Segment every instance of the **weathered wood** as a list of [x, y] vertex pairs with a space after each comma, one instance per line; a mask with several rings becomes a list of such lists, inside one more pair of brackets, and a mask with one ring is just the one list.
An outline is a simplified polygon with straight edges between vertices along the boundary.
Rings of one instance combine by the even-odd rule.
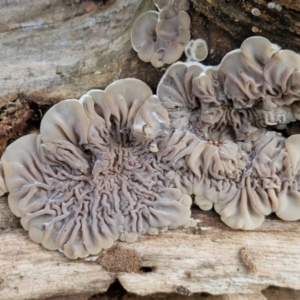
[[[299, 1], [277, 1], [283, 5], [281, 12], [276, 9], [269, 9], [267, 3], [271, 1], [259, 0], [236, 1], [232, 0], [192, 0], [194, 8], [200, 15], [204, 15], [215, 28], [215, 32], [221, 28], [226, 32], [225, 37], [228, 35], [240, 43], [247, 37], [255, 35], [261, 35], [267, 38], [283, 47], [296, 51], [300, 51], [300, 25], [299, 21], [300, 13], [300, 5]], [[227, 49], [228, 45], [221, 40], [217, 40], [218, 46]], [[259, 9], [261, 13], [258, 17], [251, 13], [253, 8]]]
[[53, 252], [43, 251], [40, 246], [31, 242], [28, 237], [27, 233], [20, 229], [6, 232], [1, 234], [1, 249], [0, 257], [1, 265], [0, 278], [1, 276], [0, 295], [0, 299], [33, 299], [44, 298], [56, 295], [64, 295], [73, 294], [105, 292], [114, 278], [99, 265], [88, 263], [83, 260], [74, 262], [70, 261], [57, 252]]
[[[149, 0], [140, 1], [130, 0], [116, 1], [115, 5], [100, 6], [88, 13], [80, 5], [66, 5], [66, 1], [60, 0], [24, 0], [20, 1], [14, 0], [7, 1], [1, 0], [0, 5], [0, 59], [1, 63], [0, 86], [0, 105], [16, 99], [21, 95], [28, 100], [37, 102], [41, 104], [52, 104], [57, 101], [68, 98], [78, 98], [88, 90], [95, 87], [103, 88], [122, 75], [126, 77], [132, 76], [137, 72], [139, 65], [127, 66], [128, 57], [132, 51], [130, 40], [131, 27], [138, 15], [154, 7], [153, 2]], [[148, 75], [152, 69], [147, 63]], [[158, 76], [154, 76], [156, 82]], [[135, 54], [134, 58], [138, 61]]]
[[[120, 0], [111, 5], [101, 5], [97, 3], [94, 10], [87, 12], [82, 5], [67, 5], [65, 0], [12, 0], [8, 1], [1, 0], [0, 5], [0, 59], [1, 63], [0, 86], [0, 156], [8, 144], [20, 136], [26, 134], [35, 126], [39, 125], [39, 121], [47, 109], [56, 102], [69, 98], [78, 98], [92, 88], [104, 88], [110, 83], [118, 78], [135, 77], [143, 80], [155, 89], [160, 76], [159, 72], [153, 70], [152, 64], [147, 64], [140, 61], [131, 46], [130, 37], [132, 24], [140, 14], [154, 7], [152, 0], [139, 1], [131, 0]], [[10, 112], [14, 107], [19, 107], [18, 111]], [[29, 118], [38, 122], [28, 122]]]
[[186, 295], [197, 293], [206, 292], [214, 295], [225, 294], [236, 297], [240, 294], [255, 299], [265, 299], [260, 292], [270, 286], [277, 286], [300, 290], [300, 229], [299, 222], [283, 222], [273, 217], [266, 220], [260, 229], [248, 232], [232, 230], [224, 225], [214, 212], [203, 212], [197, 209], [193, 210], [193, 217], [199, 221], [197, 228], [174, 230], [155, 236], [140, 236], [137, 242], [130, 244], [120, 242], [116, 243], [118, 250], [117, 256], [115, 251], [115, 260], [111, 260], [111, 250], [104, 251], [97, 256], [93, 256], [86, 259], [73, 261], [69, 260], [62, 254], [56, 251], [47, 251], [43, 247], [32, 242], [25, 231], [16, 227], [16, 221], [9, 223], [12, 216], [2, 196], [1, 201], [1, 215], [8, 216], [0, 224], [8, 224], [1, 234], [0, 260], [1, 264], [0, 278], [0, 299], [36, 299], [59, 295], [105, 292], [116, 277], [127, 291], [140, 295], [146, 295], [156, 293], [174, 293]]
[[[112, 283], [117, 279], [128, 292], [140, 295], [159, 293], [159, 299], [163, 299], [163, 293], [168, 293], [174, 299], [205, 299], [199, 293], [203, 292], [218, 296], [204, 296], [208, 300], [269, 299], [298, 299], [300, 287], [300, 222], [284, 222], [270, 216], [258, 230], [248, 232], [231, 230], [222, 223], [214, 212], [203, 212], [194, 208], [192, 216], [200, 221], [197, 228], [183, 229], [162, 233], [158, 236], [141, 236], [133, 245], [119, 242], [113, 250], [104, 251], [99, 255], [82, 260], [70, 261], [59, 252], [46, 250], [42, 247], [33, 243], [8, 208], [6, 197], [0, 197], [0, 299], [77, 299], [88, 299], [91, 295], [105, 292]], [[136, 17], [153, 6], [152, 0], [118, 0], [113, 4], [105, 6], [99, 2], [94, 2], [96, 9], [89, 12], [73, 1], [53, 0], [0, 0], [0, 103], [2, 116], [6, 116], [10, 108], [5, 105], [11, 101], [23, 103], [25, 108], [29, 104], [27, 112], [34, 121], [27, 125], [28, 118], [23, 118], [24, 126], [17, 132], [14, 111], [10, 122], [3, 123], [0, 116], [0, 141], [10, 142], [18, 136], [38, 127], [38, 122], [46, 109], [56, 102], [66, 98], [77, 98], [92, 88], [103, 88], [117, 78], [134, 77], [144, 80], [154, 89], [165, 68], [156, 71], [150, 64], [139, 61], [130, 44], [130, 29]], [[238, 47], [244, 38], [256, 34], [261, 34], [287, 48], [300, 51], [299, 28], [299, 4], [289, 1], [276, 1], [286, 5], [281, 12], [267, 9], [267, 1], [193, 0], [190, 13], [192, 20], [192, 38], [202, 37], [207, 40], [211, 52], [204, 64], [218, 64], [227, 52]], [[250, 13], [253, 7], [259, 8], [263, 14], [256, 18]], [[8, 132], [10, 127], [14, 131], [12, 135], [3, 139], [3, 132]], [[268, 286], [274, 286], [293, 289], [273, 289]]]

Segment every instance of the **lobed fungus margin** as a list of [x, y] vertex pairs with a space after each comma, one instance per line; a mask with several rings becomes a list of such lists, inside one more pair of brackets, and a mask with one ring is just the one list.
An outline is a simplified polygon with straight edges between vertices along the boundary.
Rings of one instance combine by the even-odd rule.
[[189, 1], [172, 0], [154, 1], [154, 2], [160, 12], [152, 11], [145, 12], [134, 23], [131, 35], [131, 41], [133, 49], [137, 52], [140, 59], [145, 62], [151, 62], [152, 65], [157, 68], [161, 67], [165, 64], [171, 64], [179, 59], [183, 53], [185, 44], [189, 42], [190, 38], [190, 27], [191, 21], [189, 15], [185, 12], [189, 7]]
[[[197, 62], [178, 62], [169, 67], [158, 85], [157, 94], [170, 116], [170, 127], [174, 130], [185, 130], [196, 135], [202, 142], [197, 145], [187, 161], [191, 188], [195, 198], [195, 202], [201, 209], [214, 209], [221, 215], [221, 219], [229, 226], [236, 229], [254, 229], [261, 225], [266, 215], [275, 212], [282, 220], [300, 220], [300, 185], [298, 169], [299, 161], [297, 146], [300, 140], [300, 135], [295, 135], [286, 139], [279, 133], [265, 130], [272, 125], [274, 129], [282, 129], [289, 123], [299, 118], [298, 111], [300, 96], [300, 77], [298, 77], [300, 66], [300, 56], [291, 50], [284, 50], [262, 37], [250, 37], [243, 42], [240, 49], [229, 52], [218, 66], [206, 66]], [[179, 183], [176, 187], [181, 188]]]
[[[300, 134], [285, 138], [279, 133], [267, 130], [271, 126], [279, 130], [300, 117], [300, 56], [292, 51], [284, 50], [262, 37], [251, 37], [243, 42], [240, 49], [229, 52], [218, 66], [207, 66], [195, 61], [175, 63], [168, 68], [158, 85], [156, 96], [146, 84], [138, 79], [122, 79], [111, 84], [104, 90], [92, 90], [78, 99], [68, 99], [53, 106], [45, 115], [41, 123], [40, 134], [31, 134], [18, 139], [7, 148], [1, 158], [0, 167], [0, 194], [9, 193], [8, 200], [12, 212], [21, 219], [22, 226], [29, 231], [30, 238], [50, 250], [60, 250], [69, 258], [81, 258], [111, 247], [116, 240], [134, 242], [140, 234], [155, 234], [172, 228], [194, 226], [190, 208], [193, 196], [197, 205], [204, 210], [215, 209], [222, 221], [232, 228], [250, 230], [260, 226], [268, 214], [275, 212], [280, 219], [291, 221], [300, 219]], [[156, 66], [176, 61], [183, 51], [183, 42], [173, 41], [168, 35], [175, 19], [186, 18], [180, 0], [156, 1], [160, 11], [143, 14], [136, 22], [131, 39], [140, 57]], [[174, 36], [180, 38], [190, 36], [183, 24]], [[167, 45], [169, 51], [161, 50], [160, 45]], [[146, 15], [150, 23], [142, 21]]]
[[1, 158], [1, 193], [9, 192], [8, 199], [9, 205], [13, 213], [21, 218], [21, 224], [29, 233], [30, 238], [50, 250], [60, 249], [69, 258], [85, 257], [91, 254], [97, 254], [103, 249], [110, 248], [117, 239], [131, 243], [142, 233], [156, 234], [161, 230], [185, 225], [189, 227], [191, 198], [177, 189], [168, 186], [168, 168], [156, 158], [155, 152], [151, 151], [151, 143], [156, 139], [162, 138], [169, 125], [169, 119], [166, 111], [146, 84], [136, 79], [124, 79], [111, 84], [104, 90], [92, 90], [78, 100], [72, 99], [63, 101], [53, 106], [45, 115], [42, 121], [39, 135], [31, 134], [18, 139], [7, 148]]

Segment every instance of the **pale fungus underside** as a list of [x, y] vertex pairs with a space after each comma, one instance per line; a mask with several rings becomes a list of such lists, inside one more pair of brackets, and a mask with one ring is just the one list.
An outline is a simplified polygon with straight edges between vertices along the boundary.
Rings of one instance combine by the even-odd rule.
[[300, 56], [292, 51], [285, 50], [261, 37], [252, 37], [244, 41], [239, 49], [229, 52], [218, 66], [207, 66], [195, 61], [203, 59], [208, 55], [206, 43], [200, 40], [190, 41], [190, 19], [187, 13], [188, 1], [166, 0], [155, 2], [159, 12], [148, 12], [140, 16], [135, 23], [132, 33], [132, 43], [140, 58], [156, 67], [172, 63], [180, 58], [185, 47], [189, 62], [176, 62], [168, 68], [157, 87], [157, 95], [153, 95], [147, 84], [137, 79], [122, 79], [111, 84], [104, 90], [91, 90], [79, 99], [68, 99], [53, 106], [43, 117], [39, 134], [33, 134], [22, 137], [8, 146], [1, 158], [0, 169], [0, 194], [9, 193], [8, 200], [12, 212], [21, 219], [21, 224], [29, 233], [30, 238], [50, 250], [59, 250], [72, 259], [85, 257], [111, 247], [116, 240], [134, 242], [140, 234], [155, 234], [172, 228], [194, 226], [195, 222], [191, 218], [192, 197], [202, 210], [215, 209], [224, 223], [235, 229], [251, 230], [261, 225], [267, 215], [273, 212], [282, 220], [300, 220], [300, 135], [294, 135], [287, 138], [269, 128], [280, 129], [300, 118]]

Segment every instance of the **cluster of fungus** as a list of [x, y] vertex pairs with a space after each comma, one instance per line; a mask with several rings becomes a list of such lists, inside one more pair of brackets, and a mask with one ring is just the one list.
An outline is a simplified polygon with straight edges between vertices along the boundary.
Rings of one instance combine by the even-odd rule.
[[138, 52], [138, 57], [145, 62], [150, 62], [153, 66], [158, 68], [166, 64], [171, 64], [179, 59], [183, 52], [185, 44], [189, 42], [190, 38], [190, 25], [191, 21], [189, 15], [185, 12], [189, 7], [189, 1], [171, 0], [156, 0], [155, 3], [159, 11], [149, 11], [141, 15], [134, 23], [131, 36], [131, 42], [134, 50]]
[[234, 139], [241, 141], [258, 128], [273, 126], [278, 129], [284, 129], [288, 123], [296, 121], [300, 116], [300, 101], [300, 56], [291, 50], [283, 50], [263, 37], [250, 37], [243, 42], [240, 49], [229, 52], [218, 66], [208, 66], [195, 62], [184, 63], [180, 62], [175, 63], [168, 69], [158, 85], [157, 93], [164, 106], [168, 109], [172, 126], [176, 128], [184, 126], [193, 131], [198, 130], [205, 139], [213, 139], [225, 133], [234, 132]]
[[111, 247], [116, 239], [129, 242], [134, 241], [140, 233], [156, 234], [160, 230], [182, 226], [189, 226], [191, 197], [184, 194], [177, 188], [169, 187], [170, 170], [167, 165], [159, 162], [151, 144], [154, 140], [163, 138], [169, 126], [169, 117], [159, 100], [145, 83], [136, 79], [124, 79], [111, 84], [104, 90], [92, 90], [78, 100], [72, 99], [63, 101], [53, 106], [45, 115], [41, 123], [40, 134], [31, 134], [18, 139], [8, 147], [2, 156], [0, 165], [1, 175], [0, 185], [1, 193], [9, 192], [8, 201], [12, 212], [21, 219], [22, 226], [29, 231], [29, 235], [32, 240], [51, 250], [60, 249], [69, 258], [85, 257], [90, 254], [97, 254], [103, 249]]
[[[69, 99], [54, 105], [45, 115], [41, 123], [40, 134], [30, 134], [15, 141], [5, 150], [0, 163], [0, 194], [9, 193], [8, 200], [12, 212], [21, 219], [22, 226], [29, 231], [30, 238], [50, 250], [60, 250], [69, 258], [85, 257], [110, 247], [117, 239], [131, 243], [141, 234], [155, 234], [172, 228], [194, 226], [195, 222], [191, 218], [192, 199], [203, 211], [213, 208], [230, 228], [249, 230], [260, 226], [266, 216], [273, 212], [283, 220], [300, 220], [300, 134], [286, 138], [275, 131], [268, 131], [269, 127], [282, 129], [290, 122], [300, 119], [300, 56], [292, 51], [285, 50], [261, 37], [251, 37], [243, 42], [240, 49], [229, 52], [218, 66], [207, 66], [195, 61], [175, 63], [168, 68], [157, 87], [157, 95], [153, 95], [147, 84], [137, 79], [122, 79], [111, 84], [104, 90], [91, 90], [79, 99]], [[136, 27], [133, 31], [133, 39], [140, 57], [156, 66], [171, 62], [169, 55], [177, 46], [168, 39], [168, 48], [160, 48], [166, 37], [163, 33], [175, 22], [179, 21], [186, 6], [181, 1], [155, 1], [160, 13], [151, 12], [151, 24], [148, 39]], [[136, 23], [144, 26], [144, 14]]]
[[293, 51], [283, 50], [263, 37], [251, 37], [243, 42], [240, 49], [229, 52], [218, 66], [206, 66], [196, 62], [178, 62], [169, 67], [158, 85], [157, 94], [162, 104], [168, 112], [170, 120], [170, 128], [175, 131], [182, 130], [190, 135], [193, 142], [193, 150], [186, 161], [188, 168], [180, 177], [185, 178], [183, 187], [180, 179], [173, 185], [186, 193], [195, 195], [195, 203], [204, 210], [213, 208], [221, 215], [222, 222], [235, 229], [253, 229], [261, 225], [266, 215], [275, 212], [282, 220], [300, 220], [300, 195], [299, 150], [300, 136], [296, 135], [286, 138], [274, 131], [267, 131], [267, 127], [271, 126], [282, 129], [288, 123], [299, 119], [300, 91], [300, 56]]

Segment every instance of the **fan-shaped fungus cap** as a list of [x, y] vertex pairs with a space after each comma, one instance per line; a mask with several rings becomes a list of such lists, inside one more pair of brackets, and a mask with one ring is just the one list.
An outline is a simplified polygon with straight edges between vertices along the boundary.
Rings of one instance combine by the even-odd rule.
[[[223, 59], [220, 65], [220, 73], [224, 86], [224, 90], [228, 97], [233, 100], [233, 104], [235, 108], [249, 108], [254, 106], [262, 100], [262, 110], [267, 111], [266, 114], [279, 107], [285, 105], [289, 105], [300, 98], [300, 56], [294, 52], [289, 50], [280, 50], [280, 47], [261, 37], [252, 37], [245, 40], [242, 44], [240, 50], [231, 51]], [[265, 122], [267, 125], [268, 121], [266, 118]]]
[[146, 62], [150, 62], [155, 67], [160, 67], [165, 64], [170, 64], [179, 59], [183, 52], [183, 45], [189, 41], [190, 37], [190, 17], [186, 12], [182, 11], [178, 13], [171, 7], [167, 7], [160, 13], [152, 11], [142, 14], [134, 23], [131, 35], [131, 42], [134, 50], [137, 51], [140, 59]]
[[256, 130], [243, 142], [239, 143], [239, 147], [234, 142], [225, 142], [217, 146], [212, 143], [202, 141], [195, 147], [187, 163], [195, 177], [193, 181], [193, 192], [196, 196], [195, 200], [198, 205], [204, 209], [209, 209], [213, 204], [215, 209], [221, 216], [222, 221], [232, 228], [238, 229], [251, 230], [261, 225], [266, 215], [274, 212], [281, 218], [285, 220], [295, 220], [300, 218], [300, 195], [296, 177], [300, 169], [299, 156], [296, 152], [299, 146], [300, 134], [286, 139], [275, 132], [268, 132], [264, 130]]
[[263, 74], [263, 70], [265, 66], [274, 54], [279, 51], [279, 47], [277, 45], [270, 43], [267, 39], [260, 37], [250, 37], [243, 42], [240, 49], [229, 52], [223, 59], [219, 66], [220, 72], [220, 76], [222, 79], [224, 86], [224, 91], [229, 98], [233, 100], [233, 104], [235, 108], [245, 108], [252, 107], [256, 101], [262, 97], [264, 81]]
[[102, 248], [109, 248], [117, 238], [132, 243], [139, 234], [147, 232], [147, 228], [174, 228], [186, 224], [190, 218], [190, 201], [185, 201], [191, 197], [183, 194], [178, 188], [168, 187], [168, 182], [160, 179], [166, 177], [167, 169], [159, 167], [155, 152], [148, 149], [155, 138], [164, 136], [169, 124], [168, 114], [146, 84], [137, 79], [124, 79], [113, 83], [104, 90], [91, 90], [78, 101], [74, 99], [63, 101], [53, 106], [45, 115], [41, 124], [41, 134], [24, 136], [10, 145], [1, 158], [1, 178], [0, 182], [3, 192], [8, 191], [9, 205], [14, 214], [20, 217], [22, 226], [28, 231], [32, 240], [51, 250], [60, 249], [68, 258], [76, 258], [99, 253]]
[[191, 22], [189, 15], [186, 12], [182, 11], [180, 12], [174, 16], [168, 18], [166, 17], [162, 17], [162, 13], [160, 13], [158, 22], [156, 26], [156, 30], [157, 34], [158, 35], [166, 40], [166, 41], [171, 42], [175, 42], [182, 45], [188, 43], [190, 39], [190, 30], [189, 30]]
[[167, 108], [186, 107], [195, 108], [199, 106], [193, 94], [192, 86], [193, 80], [199, 76], [204, 70], [205, 66], [195, 63], [188, 63], [178, 62], [173, 64], [169, 67], [164, 75], [158, 84], [157, 93], [163, 105]]
[[131, 41], [133, 49], [138, 52], [138, 56], [142, 61], [146, 62], [150, 62], [152, 57], [154, 53], [154, 49], [157, 39], [157, 34], [155, 29], [158, 21], [159, 13], [154, 11], [150, 11], [143, 14], [135, 21], [131, 34]]
[[170, 66], [158, 84], [157, 93], [163, 105], [169, 113], [171, 125], [174, 128], [180, 129], [187, 128], [193, 132], [196, 130], [202, 134], [205, 138], [209, 138], [214, 132], [219, 131], [226, 126], [228, 122], [225, 118], [226, 113], [224, 110], [222, 96], [217, 95], [219, 90], [221, 90], [220, 84], [218, 80], [214, 78], [215, 72], [215, 68], [205, 66], [196, 62], [192, 62], [186, 63], [178, 62]]
[[154, 49], [155, 53], [153, 55], [151, 59], [151, 62], [154, 67], [160, 67], [164, 65], [165, 63], [170, 64], [179, 59], [182, 54], [183, 50], [183, 48], [179, 43], [175, 42], [171, 42], [166, 41], [163, 37], [158, 36], [157, 42]]
[[257, 64], [252, 64], [243, 54], [240, 50], [236, 50], [228, 53], [223, 59], [220, 65], [219, 72], [222, 79], [225, 95], [230, 99], [232, 99], [233, 105], [236, 108], [245, 108], [252, 107], [257, 99], [261, 97], [263, 85], [262, 68]]
[[[252, 37], [245, 40], [242, 44], [240, 49], [228, 53], [223, 59], [219, 67], [219, 73], [225, 94], [232, 102], [236, 117], [243, 109], [247, 109], [242, 113], [250, 118], [253, 114], [256, 117], [248, 119], [248, 123], [259, 127], [273, 125], [283, 128], [287, 123], [295, 121], [296, 115], [294, 117], [291, 111], [290, 104], [300, 99], [300, 56], [294, 52], [289, 50], [280, 50], [280, 47], [261, 37]], [[294, 104], [291, 109], [296, 113], [297, 104]]]
[[177, 128], [182, 128], [188, 124], [189, 120], [190, 112], [189, 110], [199, 107], [199, 103], [194, 95], [192, 88], [193, 84], [193, 80], [200, 75], [203, 70], [203, 66], [199, 64], [191, 63], [187, 63], [177, 62], [168, 68], [166, 72], [160, 81], [158, 85], [157, 92], [158, 96], [161, 101], [163, 106], [167, 109], [170, 117], [172, 127]]
[[264, 92], [267, 96], [264, 105], [267, 109], [274, 107], [290, 104], [294, 101], [300, 99], [300, 78], [299, 74], [300, 66], [300, 55], [290, 50], [281, 50], [269, 60], [266, 66], [265, 66], [263, 74], [265, 83], [264, 84]]
[[240, 49], [243, 54], [250, 62], [254, 64], [258, 64], [259, 66], [264, 67], [274, 54], [278, 53], [279, 49], [281, 48], [277, 45], [272, 43], [267, 39], [263, 37], [258, 36], [254, 36], [246, 39], [241, 45]]

